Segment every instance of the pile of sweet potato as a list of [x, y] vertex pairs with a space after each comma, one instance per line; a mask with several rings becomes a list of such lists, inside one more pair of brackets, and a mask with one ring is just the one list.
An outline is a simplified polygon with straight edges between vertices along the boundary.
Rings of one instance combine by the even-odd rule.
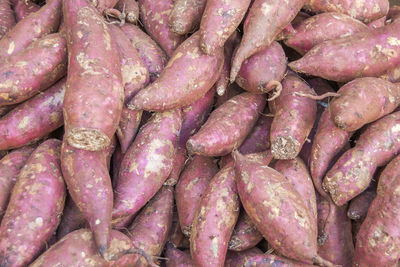
[[95, 0], [0, 0], [0, 266], [116, 266], [219, 267], [228, 266], [342, 266], [347, 267], [398, 266], [400, 257], [400, 80], [400, 6], [389, 0]]

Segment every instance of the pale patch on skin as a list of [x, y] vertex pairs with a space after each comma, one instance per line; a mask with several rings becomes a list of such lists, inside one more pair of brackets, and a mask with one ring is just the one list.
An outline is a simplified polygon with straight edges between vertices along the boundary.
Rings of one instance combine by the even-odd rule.
[[124, 85], [128, 83], [142, 83], [145, 81], [146, 77], [146, 73], [147, 69], [146, 69], [139, 64], [138, 63], [134, 65], [130, 64], [123, 65], [121, 68], [122, 80], [122, 82]]
[[87, 74], [94, 75], [101, 75], [102, 73], [94, 70], [92, 66], [93, 64], [95, 67], [98, 61], [97, 59], [92, 59], [86, 58], [86, 55], [82, 52], [80, 52], [76, 57], [76, 59], [78, 62], [81, 68], [83, 68], [85, 71], [80, 74], [83, 75]]
[[24, 129], [28, 126], [29, 122], [29, 117], [27, 116], [25, 116], [18, 124], [17, 128], [20, 129]]
[[175, 61], [183, 56], [183, 53], [179, 52], [175, 54], [173, 58], [171, 58], [165, 68], [169, 68]]
[[393, 46], [400, 46], [400, 40], [395, 37], [388, 37], [388, 39], [387, 39], [389, 44]]
[[269, 3], [266, 3], [264, 2], [261, 7], [261, 11], [264, 16], [270, 16], [271, 11], [273, 8], [273, 6], [268, 4]]
[[11, 55], [13, 52], [15, 48], [15, 44], [14, 41], [11, 41], [9, 45], [9, 47], [7, 51], [8, 55]]
[[218, 247], [219, 249], [218, 242], [218, 237], [213, 237], [212, 239], [211, 246], [211, 250], [212, 252], [214, 257], [217, 258], [218, 256]]

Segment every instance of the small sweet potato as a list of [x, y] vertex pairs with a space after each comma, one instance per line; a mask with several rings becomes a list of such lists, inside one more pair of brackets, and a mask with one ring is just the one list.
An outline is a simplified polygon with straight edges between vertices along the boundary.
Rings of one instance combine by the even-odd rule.
[[170, 13], [168, 22], [170, 27], [172, 31], [178, 34], [183, 35], [196, 30], [200, 23], [206, 4], [207, 0], [174, 0], [173, 8]]
[[166, 267], [194, 267], [189, 251], [182, 251], [178, 249], [171, 243], [167, 243], [165, 253], [165, 257], [167, 258]]
[[173, 6], [173, 0], [139, 0], [140, 16], [141, 21], [146, 31], [160, 46], [166, 53], [170, 57], [173, 53], [176, 48], [184, 41], [184, 37], [175, 33], [171, 31], [168, 25], [168, 18]]
[[0, 59], [2, 60], [21, 51], [27, 47], [36, 39], [38, 39], [46, 35], [57, 31], [60, 23], [62, 0], [51, 0], [44, 6], [34, 13], [20, 21], [18, 23], [12, 30], [7, 32], [0, 40]]
[[286, 73], [287, 59], [284, 51], [281, 45], [277, 42], [272, 42], [271, 45], [252, 55], [244, 61], [236, 78], [236, 81], [238, 85], [247, 91], [259, 94], [266, 93], [281, 85], [280, 82], [284, 77]]
[[85, 218], [82, 213], [79, 209], [74, 202], [71, 197], [67, 197], [60, 223], [57, 230], [57, 240], [59, 240], [71, 232], [84, 227], [86, 225], [86, 221]]
[[377, 185], [373, 180], [368, 188], [358, 196], [351, 200], [347, 211], [347, 215], [350, 219], [355, 220], [359, 220], [363, 221], [365, 218], [367, 214], [369, 208], [373, 200], [375, 199], [376, 195], [376, 189]]
[[94, 151], [99, 151], [109, 146], [112, 137], [117, 129], [122, 110], [124, 97], [121, 74], [120, 59], [115, 41], [111, 37], [108, 25], [96, 9], [85, 0], [69, 0], [63, 2], [63, 11], [65, 26], [67, 34], [68, 54], [68, 66], [67, 87], [63, 105], [65, 124], [65, 137], [68, 144], [76, 148]]
[[37, 12], [40, 8], [41, 7], [32, 1], [28, 0], [12, 0], [10, 1], [14, 11], [16, 20], [18, 22], [31, 14]]
[[385, 165], [389, 161], [400, 151], [400, 112], [396, 112], [386, 116], [371, 124], [365, 130], [358, 139], [355, 147], [345, 152], [338, 160], [325, 176], [323, 183], [324, 190], [330, 193], [332, 199], [336, 205], [341, 206], [365, 190], [368, 186], [377, 167]]
[[225, 43], [228, 39], [235, 31], [244, 17], [252, 0], [232, 0], [228, 1], [208, 0], [202, 17], [201, 19], [200, 28], [201, 37], [200, 46], [203, 52], [210, 55], [214, 54], [219, 47], [223, 47]]
[[183, 147], [178, 147], [173, 163], [173, 167], [169, 175], [167, 180], [165, 181], [164, 185], [175, 186], [179, 180], [181, 172], [184, 168], [187, 157], [187, 153], [185, 148]]
[[180, 110], [176, 109], [154, 114], [150, 120], [140, 129], [138, 134], [134, 141], [129, 148], [122, 161], [116, 186], [113, 188], [116, 192], [114, 199], [113, 219], [117, 221], [134, 214], [146, 204], [157, 192], [168, 177], [173, 167], [173, 161], [177, 150], [178, 138], [182, 122], [182, 115]]
[[3, 63], [0, 68], [0, 106], [5, 105], [9, 105], [19, 103], [30, 98], [39, 92], [46, 89], [66, 74], [66, 65], [67, 61], [66, 40], [61, 34], [55, 33], [44, 37], [35, 41], [26, 49], [15, 55], [8, 57]]
[[234, 229], [228, 245], [228, 249], [232, 251], [243, 251], [255, 247], [263, 238], [262, 234], [257, 230], [254, 224], [249, 216], [244, 211], [240, 214]]
[[362, 22], [344, 14], [333, 12], [327, 12], [329, 13], [324, 13], [313, 16], [303, 21], [294, 28], [294, 33], [290, 34], [285, 42], [286, 45], [292, 48], [302, 55], [303, 55], [317, 45], [325, 41], [339, 38], [351, 35], [358, 32], [368, 31], [369, 27]]
[[1, 0], [0, 3], [0, 39], [12, 28], [13, 28], [16, 23], [13, 10], [11, 7], [10, 2], [7, 0]]
[[19, 174], [11, 195], [7, 210], [1, 222], [0, 231], [0, 266], [25, 266], [35, 259], [56, 230], [58, 226], [64, 205], [66, 190], [61, 171], [60, 162], [60, 148], [61, 142], [56, 139], [49, 139], [41, 144], [34, 150]]
[[[158, 79], [135, 95], [127, 106], [133, 109], [142, 109], [150, 111], [161, 111], [174, 108], [180, 108], [191, 104], [202, 97], [208, 91], [209, 91], [218, 78], [221, 71], [224, 59], [223, 48], [221, 48], [212, 56], [207, 55], [202, 53], [199, 47], [200, 38], [200, 34], [197, 32], [183, 42], [174, 52], [165, 68]], [[184, 75], [180, 75], [183, 69], [185, 70]]]
[[316, 117], [317, 106], [315, 101], [311, 99], [297, 95], [296, 93], [314, 94], [314, 91], [301, 78], [294, 74], [290, 73], [283, 79], [282, 86], [282, 91], [278, 97], [269, 103], [269, 108], [274, 114], [274, 118], [271, 127], [270, 141], [272, 154], [277, 159], [294, 159], [299, 153], [314, 124]]
[[10, 195], [15, 184], [19, 173], [34, 149], [34, 147], [27, 146], [13, 151], [4, 156], [0, 161], [0, 188], [1, 192], [0, 197], [0, 222], [6, 210]]
[[[227, 154], [239, 147], [255, 124], [259, 116], [259, 113], [265, 108], [265, 96], [248, 93], [246, 92], [232, 98], [219, 107], [211, 113], [209, 118], [199, 131], [188, 140], [187, 145], [188, 152], [191, 154], [198, 154], [206, 156], [222, 156]], [[236, 123], [240, 121], [240, 124]]]
[[119, 0], [117, 4], [116, 3], [115, 8], [121, 12], [123, 12], [125, 16], [125, 20], [130, 23], [136, 23], [139, 18], [139, 9], [138, 2], [135, 0]]
[[396, 66], [400, 64], [400, 47], [399, 43], [400, 37], [400, 33], [398, 30], [398, 25], [394, 23], [381, 28], [371, 30], [357, 33], [347, 37], [326, 41], [315, 46], [300, 59], [289, 63], [289, 67], [295, 71], [321, 77], [325, 79], [340, 82], [347, 82], [360, 77], [378, 77]]
[[245, 20], [243, 29], [244, 33], [240, 45], [235, 54], [232, 62], [232, 66], [230, 76], [230, 81], [234, 82], [243, 62], [248, 58], [258, 52], [271, 45], [271, 44], [282, 30], [292, 21], [303, 5], [307, 0], [278, 1], [270, 0], [255, 0], [250, 9], [246, 19]]
[[193, 262], [195, 266], [224, 266], [225, 259], [228, 248], [228, 243], [239, 215], [240, 203], [236, 188], [234, 164], [231, 163], [219, 171], [210, 182], [205, 190], [197, 207], [192, 227], [192, 232], [190, 236], [190, 249]]
[[218, 171], [218, 166], [213, 158], [195, 155], [186, 165], [176, 186], [175, 199], [180, 223], [181, 229], [185, 236], [190, 237], [191, 234], [192, 224], [198, 204], [209, 183]]
[[338, 127], [349, 132], [357, 130], [363, 126], [380, 118], [394, 111], [400, 104], [400, 85], [395, 84], [378, 78], [367, 77], [356, 79], [341, 87], [338, 92], [340, 97], [335, 98], [330, 102], [328, 107], [331, 119]]

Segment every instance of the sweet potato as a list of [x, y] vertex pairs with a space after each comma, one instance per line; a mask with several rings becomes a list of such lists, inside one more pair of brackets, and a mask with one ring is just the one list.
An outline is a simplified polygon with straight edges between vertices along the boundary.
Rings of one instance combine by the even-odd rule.
[[207, 0], [174, 0], [173, 8], [170, 13], [168, 22], [170, 27], [172, 31], [178, 34], [183, 35], [196, 30], [200, 23], [206, 4]]
[[138, 2], [135, 0], [119, 0], [115, 7], [115, 8], [121, 12], [123, 12], [125, 16], [125, 20], [130, 23], [136, 23], [139, 18], [139, 9]]
[[272, 42], [271, 45], [252, 55], [244, 61], [236, 78], [237, 85], [250, 92], [259, 94], [266, 93], [281, 85], [280, 82], [284, 77], [286, 73], [287, 58], [281, 45], [277, 42]]
[[295, 32], [289, 35], [288, 39], [285, 42], [286, 45], [292, 48], [302, 55], [303, 55], [317, 45], [325, 41], [339, 38], [351, 35], [358, 32], [368, 31], [369, 27], [362, 22], [344, 14], [333, 12], [328, 13], [324, 13], [313, 16], [303, 21], [294, 28]]
[[3, 150], [20, 147], [30, 143], [34, 142], [52, 132], [63, 124], [63, 120], [62, 107], [65, 90], [65, 79], [62, 79], [50, 88], [42, 93], [17, 106], [0, 119], [0, 150]]
[[332, 262], [332, 263], [340, 265], [344, 267], [351, 267], [354, 251], [354, 247], [352, 237], [351, 221], [346, 217], [346, 210], [347, 206], [342, 207], [338, 207], [329, 199], [319, 197], [317, 202], [318, 212], [318, 254], [322, 257]]
[[11, 0], [11, 4], [13, 8], [17, 22], [23, 19], [33, 13], [37, 12], [40, 8], [40, 6], [35, 3], [31, 1], [25, 0]]
[[364, 220], [367, 214], [369, 208], [373, 200], [375, 199], [376, 195], [376, 189], [377, 185], [376, 184], [373, 180], [368, 188], [358, 196], [351, 200], [349, 207], [347, 211], [347, 215], [350, 219], [355, 220]]
[[190, 267], [194, 266], [189, 252], [187, 251], [182, 251], [176, 248], [172, 243], [168, 243], [166, 246], [165, 257], [167, 258], [166, 267]]
[[167, 180], [165, 181], [164, 185], [175, 186], [179, 180], [181, 172], [184, 167], [186, 160], [186, 149], [183, 147], [178, 147], [173, 163], [173, 167], [169, 175]]
[[34, 150], [19, 174], [11, 195], [7, 210], [1, 222], [0, 231], [0, 265], [5, 266], [25, 266], [38, 256], [39, 252], [45, 247], [45, 243], [51, 238], [58, 226], [64, 205], [66, 190], [61, 171], [60, 164], [60, 141], [56, 139], [49, 139], [41, 144]]
[[[276, 251], [286, 257], [306, 263], [316, 263], [323, 266], [334, 266], [320, 257], [317, 253], [317, 226], [311, 212], [307, 207], [306, 202], [291, 183], [288, 183], [286, 179], [283, 175], [271, 168], [265, 165], [266, 156], [257, 158], [241, 155], [238, 151], [234, 151], [235, 169], [237, 176], [237, 186], [239, 195], [244, 208], [258, 229]], [[300, 234], [302, 238], [297, 238]]]
[[400, 112], [396, 112], [386, 116], [371, 124], [365, 130], [358, 139], [355, 147], [345, 152], [338, 160], [325, 176], [323, 183], [324, 190], [330, 193], [332, 199], [336, 205], [341, 206], [365, 190], [368, 186], [377, 167], [385, 165], [390, 160], [400, 151], [400, 133], [399, 129], [400, 125]]
[[168, 17], [171, 11], [173, 4], [173, 0], [160, 0], [156, 1], [150, 0], [139, 0], [140, 16], [141, 21], [146, 31], [160, 46], [166, 53], [170, 57], [174, 51], [180, 44], [184, 40], [183, 36], [177, 34], [171, 31], [168, 25]]
[[0, 220], [1, 220], [6, 210], [10, 195], [15, 184], [19, 173], [34, 149], [34, 147], [28, 147], [24, 147], [13, 151], [4, 156], [0, 161], [0, 188], [1, 192], [0, 197]]
[[193, 262], [195, 266], [224, 266], [225, 259], [228, 248], [228, 243], [239, 215], [240, 204], [236, 189], [234, 164], [231, 163], [218, 172], [210, 182], [207, 187], [196, 209], [192, 227], [192, 232], [190, 238], [190, 249]]
[[192, 224], [198, 204], [211, 179], [213, 178], [218, 171], [217, 164], [213, 158], [196, 155], [191, 159], [190, 159], [186, 165], [176, 186], [175, 199], [180, 223], [181, 229], [185, 236], [190, 237], [191, 233]]
[[245, 20], [243, 29], [244, 33], [240, 45], [233, 58], [230, 77], [230, 81], [234, 82], [243, 62], [248, 58], [258, 52], [271, 45], [277, 36], [293, 19], [307, 0], [282, 1], [266, 0], [255, 0], [250, 9], [246, 19]]
[[[222, 156], [227, 154], [239, 147], [255, 124], [259, 116], [259, 113], [265, 108], [265, 97], [262, 95], [251, 94], [246, 92], [236, 96], [226, 102], [211, 113], [209, 118], [199, 131], [188, 140], [187, 145], [188, 152], [191, 154], [198, 154], [206, 156]], [[240, 120], [241, 124], [237, 124]]]
[[[127, 106], [133, 109], [142, 109], [150, 111], [159, 111], [176, 108], [180, 108], [191, 104], [202, 97], [211, 88], [218, 78], [221, 71], [224, 59], [223, 50], [221, 47], [215, 55], [211, 56], [203, 54], [199, 47], [200, 36], [198, 31], [182, 43], [175, 51], [171, 57], [167, 65], [157, 80], [139, 92]], [[179, 74], [185, 68], [185, 73], [183, 76]]]
[[381, 78], [387, 80], [393, 83], [395, 83], [400, 82], [400, 65], [397, 66], [390, 70], [386, 73], [383, 75], [379, 77]]
[[398, 191], [400, 163], [400, 157], [398, 156], [386, 166], [381, 175], [378, 184], [377, 195], [369, 208], [367, 216], [362, 224], [357, 236], [357, 240], [356, 245], [353, 266], [396, 266], [400, 255], [400, 237], [396, 223], [399, 219], [399, 206]]
[[295, 71], [317, 76], [321, 77], [325, 79], [340, 82], [347, 82], [359, 77], [378, 77], [396, 66], [400, 64], [400, 44], [399, 46], [400, 33], [396, 24], [389, 24], [384, 27], [354, 34], [350, 36], [333, 40], [329, 40], [315, 46], [300, 59], [289, 63], [289, 67]]
[[61, 8], [62, 0], [51, 0], [44, 6], [34, 13], [20, 21], [18, 23], [12, 30], [6, 33], [0, 41], [0, 59], [3, 60], [10, 56], [18, 53], [27, 47], [36, 39], [38, 39], [46, 35], [57, 31], [60, 23], [61, 13]]
[[234, 0], [228, 1], [208, 0], [200, 23], [200, 31], [201, 37], [200, 46], [203, 52], [210, 55], [214, 54], [219, 47], [223, 47], [225, 43], [228, 39], [235, 31], [244, 17], [252, 0]]
[[[136, 217], [133, 223], [129, 228], [130, 236], [133, 246], [142, 250], [149, 256], [160, 256], [162, 252], [170, 231], [171, 230], [173, 206], [173, 187], [169, 186], [163, 186], [160, 190]], [[137, 263], [140, 266], [146, 266], [146, 260], [140, 256]]]
[[8, 0], [4, 0], [0, 1], [0, 39], [16, 24], [16, 20], [15, 19], [13, 10]]
[[274, 168], [277, 171], [287, 178], [287, 179], [293, 186], [301, 196], [306, 203], [306, 207], [311, 214], [313, 219], [317, 224], [317, 208], [316, 195], [313, 183], [307, 167], [303, 161], [299, 158], [296, 158], [292, 160], [279, 160], [275, 163]]
[[232, 251], [243, 251], [255, 247], [263, 238], [262, 234], [257, 230], [254, 224], [249, 216], [243, 211], [239, 216], [238, 220], [236, 224], [231, 237], [228, 244], [228, 249]]
[[389, 9], [389, 0], [366, 0], [362, 1], [344, 0], [308, 0], [307, 3], [306, 8], [314, 12], [337, 12], [346, 14], [367, 23], [373, 20], [379, 19], [387, 14]]
[[137, 50], [139, 54], [150, 73], [150, 78], [151, 82], [155, 81], [159, 76], [167, 62], [167, 57], [164, 51], [145, 33], [141, 29], [135, 25], [129, 24], [125, 24], [121, 28], [128, 37], [133, 45]]
[[241, 252], [236, 252], [228, 251], [226, 258], [225, 267], [229, 267], [246, 266], [245, 263], [248, 257], [251, 257], [257, 255], [263, 254], [263, 252], [258, 248], [255, 247]]
[[64, 37], [58, 33], [46, 36], [34, 42], [26, 49], [17, 54], [7, 58], [1, 66], [0, 69], [0, 106], [5, 105], [9, 105], [19, 103], [36, 95], [39, 91], [43, 91], [53, 84], [59, 79], [65, 75], [66, 71], [67, 56], [66, 49], [66, 41]]
[[177, 150], [178, 138], [182, 122], [182, 115], [180, 110], [176, 109], [154, 114], [150, 120], [140, 130], [136, 138], [129, 148], [122, 161], [116, 186], [114, 188], [116, 192], [114, 199], [113, 219], [119, 220], [134, 214], [146, 204], [157, 192], [168, 177], [171, 171], [174, 158]]
[[79, 209], [74, 202], [71, 197], [67, 197], [60, 223], [57, 230], [57, 240], [61, 239], [68, 234], [76, 230], [84, 227], [86, 223], [85, 217], [84, 217], [82, 213]]
[[282, 91], [278, 97], [269, 103], [269, 108], [274, 114], [274, 118], [271, 127], [270, 141], [272, 154], [277, 159], [293, 159], [298, 155], [313, 126], [316, 116], [317, 107], [315, 101], [308, 98], [302, 97], [295, 94], [296, 93], [314, 94], [314, 91], [299, 77], [291, 73], [284, 78], [282, 84]]
[[236, 82], [235, 83], [231, 83], [227, 85], [226, 92], [222, 95], [218, 95], [216, 101], [215, 106], [216, 108], [220, 106], [226, 102], [226, 101], [239, 94], [245, 92]]
[[400, 104], [400, 85], [395, 84], [378, 78], [367, 77], [356, 79], [340, 88], [338, 92], [341, 96], [333, 99], [329, 105], [329, 109], [331, 120], [340, 128], [349, 132], [357, 130], [363, 126], [380, 118], [394, 111]]
[[168, 238], [168, 242], [172, 243], [175, 247], [182, 249], [188, 249], [190, 246], [189, 239], [182, 233], [180, 225], [179, 220], [178, 214], [176, 210], [176, 204], [173, 213], [172, 224], [170, 233]]
[[68, 55], [69, 59], [68, 66], [67, 86], [63, 106], [65, 122], [66, 140], [68, 144], [76, 148], [94, 151], [99, 151], [109, 146], [112, 137], [116, 131], [122, 110], [124, 95], [122, 83], [120, 60], [115, 42], [111, 37], [108, 25], [92, 5], [85, 0], [68, 0], [63, 3], [63, 11], [68, 43]]

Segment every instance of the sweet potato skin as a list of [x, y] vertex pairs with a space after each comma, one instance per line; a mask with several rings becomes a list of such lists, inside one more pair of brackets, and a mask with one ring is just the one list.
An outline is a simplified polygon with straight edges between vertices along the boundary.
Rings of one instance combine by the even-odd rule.
[[[63, 2], [63, 11], [68, 43], [68, 66], [67, 87], [63, 104], [66, 135], [67, 142], [73, 147], [92, 151], [99, 151], [109, 146], [112, 137], [116, 131], [122, 110], [124, 97], [121, 74], [120, 60], [115, 42], [111, 37], [108, 25], [93, 6], [84, 0], [74, 1]], [[88, 86], [92, 90], [87, 90]]]
[[192, 232], [190, 238], [190, 249], [193, 262], [195, 266], [224, 266], [225, 259], [228, 248], [228, 243], [239, 215], [240, 205], [239, 198], [237, 192], [235, 180], [235, 171], [232, 163], [231, 163], [218, 172], [210, 182], [201, 199], [197, 207], [192, 227]]
[[400, 86], [378, 78], [367, 77], [356, 79], [340, 88], [338, 92], [341, 96], [333, 99], [329, 105], [330, 117], [338, 127], [349, 132], [357, 130], [363, 126], [380, 118], [394, 111], [400, 104]]
[[36, 95], [39, 91], [43, 91], [53, 84], [59, 79], [65, 75], [66, 71], [67, 56], [66, 49], [66, 40], [61, 34], [57, 33], [46, 36], [32, 43], [28, 48], [21, 52], [8, 58], [0, 69], [0, 85], [0, 106], [19, 103]]
[[[266, 101], [265, 100], [265, 96], [248, 93], [247, 92], [236, 96], [226, 102], [211, 113], [210, 116], [206, 122], [195, 135], [190, 138], [187, 143], [187, 148], [190, 154], [197, 154], [207, 156], [222, 156], [227, 154], [239, 147], [253, 127], [257, 120], [260, 112], [264, 109]], [[236, 123], [240, 121], [240, 126]]]
[[[0, 59], [2, 60], [21, 51], [27, 47], [36, 39], [38, 39], [46, 35], [57, 31], [60, 23], [61, 13], [61, 8], [62, 0], [53, 0], [48, 2], [45, 6], [36, 12], [22, 20], [0, 40]], [[33, 30], [26, 30], [31, 29]]]
[[324, 13], [313, 16], [303, 21], [294, 28], [295, 32], [289, 35], [288, 39], [285, 42], [286, 45], [294, 49], [299, 53], [303, 55], [317, 45], [325, 41], [351, 35], [355, 33], [369, 30], [368, 26], [363, 23], [362, 22], [344, 14], [333, 12], [327, 12], [329, 13]]
[[168, 22], [172, 32], [182, 35], [186, 34], [196, 29], [200, 23], [206, 4], [207, 0], [174, 0], [173, 7], [169, 16]]
[[165, 181], [164, 185], [175, 186], [179, 180], [182, 169], [184, 168], [187, 157], [187, 153], [185, 147], [178, 147], [173, 163], [173, 167], [169, 175], [167, 180]]
[[38, 140], [63, 125], [63, 118], [62, 107], [65, 90], [65, 79], [62, 79], [50, 88], [42, 93], [37, 95], [16, 107], [4, 116], [0, 118], [0, 150], [5, 150], [20, 147]]
[[156, 1], [148, 0], [139, 0], [140, 15], [141, 21], [146, 31], [160, 46], [166, 53], [170, 57], [173, 53], [176, 48], [180, 45], [184, 39], [184, 37], [175, 33], [171, 31], [168, 25], [168, 18], [173, 6], [173, 0], [160, 0]]
[[8, 0], [3, 0], [1, 1], [0, 2], [0, 39], [16, 24], [16, 20], [15, 19], [13, 10]]
[[234, 32], [244, 17], [250, 4], [251, 0], [232, 0], [228, 1], [208, 0], [202, 17], [201, 19], [200, 28], [201, 37], [200, 46], [203, 52], [210, 55], [214, 54], [216, 49], [223, 46], [228, 39]]
[[71, 197], [67, 197], [64, 208], [60, 223], [57, 230], [57, 239], [58, 241], [68, 234], [76, 230], [84, 227], [86, 223], [85, 217], [84, 217], [82, 213], [73, 201]]
[[17, 181], [13, 189], [10, 201], [0, 227], [0, 264], [3, 266], [25, 266], [31, 262], [45, 246], [45, 242], [49, 240], [58, 226], [64, 205], [66, 190], [61, 171], [60, 164], [60, 141], [56, 139], [49, 139], [41, 144], [34, 150], [18, 176]]
[[[323, 183], [323, 188], [330, 193], [332, 199], [336, 205], [341, 206], [359, 194], [367, 188], [377, 167], [384, 165], [399, 152], [400, 148], [399, 140], [400, 138], [398, 128], [400, 124], [400, 112], [395, 112], [382, 118], [368, 126], [365, 131], [358, 140], [355, 147], [345, 152], [338, 160], [325, 176]], [[392, 145], [388, 146], [389, 142]]]
[[141, 128], [135, 140], [129, 148], [122, 161], [117, 182], [115, 189], [116, 192], [114, 202], [113, 219], [120, 219], [134, 214], [148, 202], [157, 192], [168, 177], [172, 169], [173, 162], [176, 152], [179, 134], [182, 122], [182, 115], [180, 110], [176, 109], [154, 114], [144, 127]]
[[369, 208], [372, 202], [376, 196], [376, 183], [372, 183], [375, 181], [372, 181], [369, 187], [369, 188], [353, 199], [351, 201], [348, 208], [347, 215], [350, 219], [355, 220], [364, 220], [367, 214]]
[[12, 4], [17, 22], [21, 21], [23, 19], [31, 14], [37, 12], [40, 8], [40, 6], [35, 3], [31, 1], [19, 0], [11, 0], [11, 4]]
[[192, 224], [198, 204], [209, 183], [218, 171], [218, 167], [213, 158], [195, 155], [186, 165], [176, 186], [175, 199], [181, 228], [184, 235], [190, 237], [191, 234]]
[[[183, 42], [174, 52], [165, 68], [158, 79], [137, 94], [128, 105], [131, 109], [142, 109], [150, 111], [161, 111], [176, 108], [180, 108], [191, 104], [202, 97], [211, 88], [218, 78], [221, 71], [224, 59], [223, 49], [221, 48], [212, 56], [207, 55], [202, 53], [199, 47], [200, 37], [199, 33], [197, 32]], [[183, 69], [186, 70], [184, 76], [178, 75]]]
[[137, 1], [135, 0], [119, 0], [115, 7], [118, 10], [125, 13], [125, 20], [130, 23], [136, 23], [139, 18], [139, 6]]
[[243, 251], [255, 247], [263, 238], [262, 234], [257, 230], [254, 224], [249, 216], [243, 211], [239, 216], [239, 217], [229, 241], [228, 248], [231, 251]]
[[325, 79], [340, 82], [347, 82], [360, 77], [378, 77], [394, 67], [400, 64], [400, 47], [397, 42], [400, 38], [400, 34], [396, 24], [389, 24], [384, 27], [354, 34], [350, 36], [324, 42], [314, 47], [299, 60], [289, 63], [289, 67], [295, 71], [317, 76], [321, 77]]
[[237, 84], [247, 91], [258, 94], [266, 93], [272, 90], [276, 87], [276, 82], [280, 82], [284, 77], [286, 73], [287, 59], [284, 51], [281, 45], [277, 42], [272, 42], [271, 45], [261, 50], [245, 60], [242, 65], [236, 79]]
[[186, 251], [182, 251], [176, 248], [172, 243], [168, 243], [166, 246], [165, 257], [169, 259], [166, 263], [166, 267], [190, 267], [194, 266], [191, 259], [190, 253]]
[[238, 149], [240, 153], [245, 154], [256, 153], [261, 152], [267, 150], [270, 146], [270, 131], [273, 119], [273, 117], [265, 115], [265, 109], [263, 114], [261, 114], [258, 120], [252, 130], [247, 136], [246, 138]]
[[316, 102], [308, 98], [295, 95], [294, 92], [309, 94], [314, 94], [314, 91], [299, 77], [293, 74], [289, 74], [283, 79], [282, 86], [282, 91], [278, 97], [269, 103], [269, 108], [274, 114], [274, 119], [271, 126], [270, 143], [271, 141], [271, 151], [275, 159], [294, 159], [299, 153], [314, 124], [317, 109]]

